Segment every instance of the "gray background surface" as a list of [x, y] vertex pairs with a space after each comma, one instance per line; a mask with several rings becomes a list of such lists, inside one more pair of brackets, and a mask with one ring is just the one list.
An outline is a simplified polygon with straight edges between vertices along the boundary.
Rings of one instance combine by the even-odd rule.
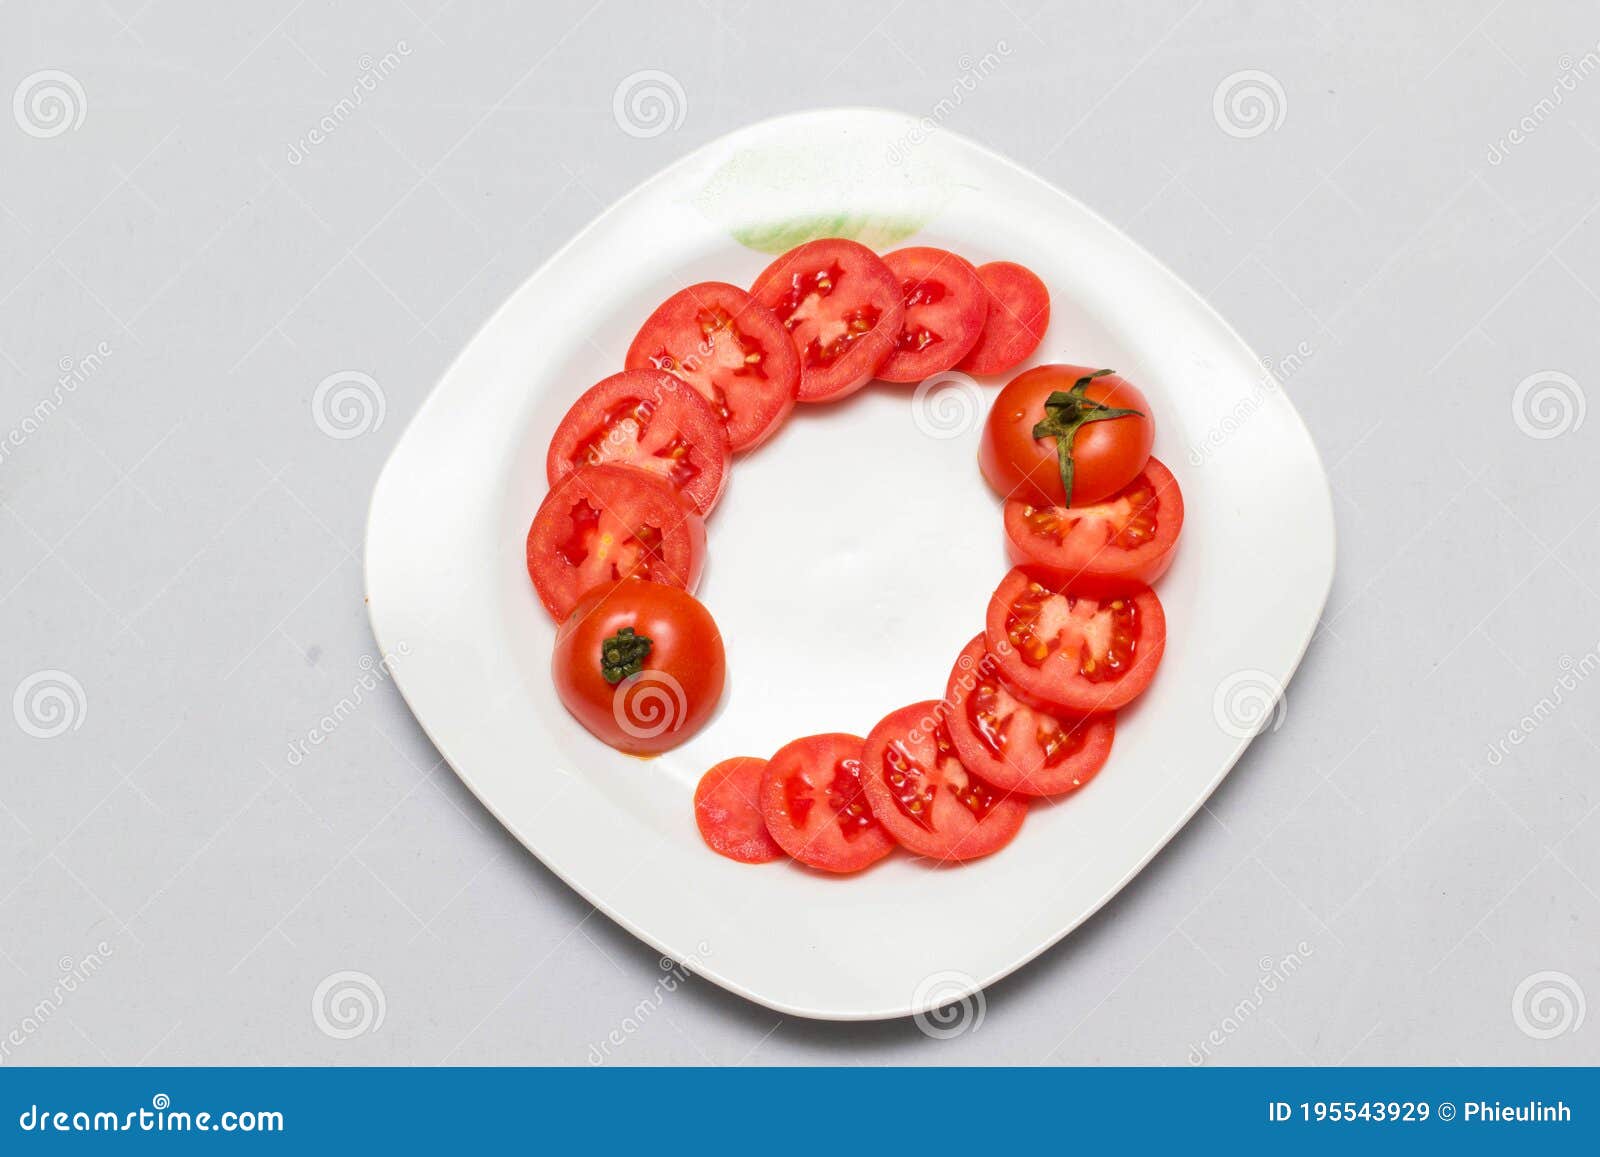
[[[1, 1062], [585, 1062], [613, 1031], [609, 1062], [1185, 1062], [1210, 1032], [1218, 1063], [1597, 1062], [1600, 994], [1600, 814], [1596, 814], [1600, 418], [1581, 419], [1600, 374], [1600, 25], [1592, 3], [1247, 4], [827, 3], [259, 3], [108, 0], [0, 9], [0, 97], [56, 85], [84, 116], [15, 101], [0, 118], [0, 1031]], [[1087, 202], [1172, 265], [1273, 361], [1309, 349], [1286, 385], [1323, 452], [1336, 495], [1341, 563], [1329, 607], [1277, 729], [1259, 739], [1207, 807], [1133, 884], [1078, 933], [987, 995], [951, 1040], [931, 1040], [910, 1021], [843, 1027], [782, 1018], [697, 981], [662, 995], [658, 959], [553, 878], [463, 790], [385, 684], [297, 766], [285, 752], [358, 684], [375, 650], [362, 609], [359, 553], [367, 496], [388, 449], [450, 358], [513, 286], [601, 208], [690, 147], [755, 118], [809, 106], [862, 102], [935, 115], [1012, 156]], [[361, 437], [329, 438], [312, 416], [317, 383], [351, 369], [381, 384], [387, 418]], [[630, 135], [612, 112], [619, 84], [653, 68], [680, 87], [682, 122], [653, 136]], [[297, 162], [292, 151], [387, 52], [400, 61]], [[312, 1015], [315, 993], [351, 983], [385, 1012]], [[1267, 125], [1228, 109], [1226, 82], [1244, 72], [1269, 105]], [[1002, 64], [969, 89], [958, 78], [1003, 42]], [[1261, 988], [1262, 964], [1292, 955], [1294, 975]], [[93, 955], [94, 975], [63, 993], [58, 976]]]

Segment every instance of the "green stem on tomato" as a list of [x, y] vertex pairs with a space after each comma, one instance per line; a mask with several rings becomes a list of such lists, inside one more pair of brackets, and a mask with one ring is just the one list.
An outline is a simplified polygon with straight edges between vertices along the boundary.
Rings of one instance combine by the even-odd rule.
[[649, 637], [637, 635], [632, 627], [624, 627], [602, 642], [600, 659], [602, 676], [607, 683], [614, 686], [626, 678], [640, 672], [653, 647], [653, 642]]
[[1055, 437], [1059, 472], [1065, 496], [1064, 505], [1071, 506], [1075, 468], [1073, 446], [1076, 434], [1082, 426], [1091, 422], [1127, 416], [1143, 416], [1142, 412], [1132, 409], [1112, 408], [1085, 396], [1086, 389], [1093, 380], [1114, 373], [1112, 369], [1101, 369], [1080, 379], [1067, 391], [1053, 391], [1044, 402], [1045, 418], [1033, 426], [1032, 434], [1035, 439]]

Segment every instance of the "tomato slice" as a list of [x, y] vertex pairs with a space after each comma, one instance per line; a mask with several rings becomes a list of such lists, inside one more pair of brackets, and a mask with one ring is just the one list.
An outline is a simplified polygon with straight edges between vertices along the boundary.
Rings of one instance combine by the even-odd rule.
[[1148, 686], [1161, 659], [1165, 641], [1165, 614], [1154, 592], [1147, 587], [1102, 601], [1061, 591], [1058, 576], [1042, 569], [1017, 567], [1007, 574], [990, 600], [986, 623], [988, 650], [1000, 660], [1000, 676], [1016, 695], [1040, 707], [1057, 707], [1076, 715], [1116, 710], [1136, 698]]
[[987, 855], [1009, 843], [1021, 826], [1027, 810], [1027, 800], [995, 786], [965, 767], [956, 750], [945, 718], [946, 704], [929, 700], [902, 708], [885, 717], [868, 735], [863, 750], [863, 777], [873, 813], [895, 841], [916, 854], [947, 862], [967, 860]]
[[1183, 522], [1184, 506], [1181, 491], [1171, 472], [1157, 459], [1151, 456], [1135, 480], [1111, 497], [1084, 507], [1037, 506], [1014, 498], [1005, 502], [1004, 519], [1011, 557], [1018, 565], [1037, 565], [1058, 572], [1062, 584], [1075, 593], [1102, 596], [1133, 590], [1154, 583], [1170, 566]]
[[768, 761], [761, 784], [761, 810], [769, 832], [782, 849], [804, 865], [840, 874], [858, 871], [887, 856], [895, 845], [871, 812], [862, 784], [862, 738], [848, 734], [830, 733], [798, 739], [784, 746]]
[[626, 370], [602, 380], [581, 395], [559, 423], [547, 453], [547, 477], [552, 487], [583, 466], [609, 463], [631, 466], [656, 474], [684, 494], [704, 514], [710, 513], [728, 480], [729, 450], [725, 428], [707, 401], [677, 377], [659, 370]]
[[781, 858], [785, 853], [769, 833], [760, 808], [760, 787], [767, 761], [752, 757], [735, 757], [716, 764], [700, 779], [694, 798], [696, 821], [704, 840], [713, 851], [742, 863], [764, 863]]
[[566, 617], [583, 594], [598, 585], [633, 575], [693, 592], [705, 555], [705, 523], [693, 506], [659, 476], [630, 466], [598, 465], [577, 470], [549, 492], [534, 517], [526, 540], [527, 569], [543, 605], [559, 621]]
[[887, 253], [882, 259], [901, 285], [904, 316], [894, 350], [877, 370], [876, 377], [889, 382], [916, 382], [954, 367], [976, 343], [984, 327], [988, 306], [986, 291], [970, 263], [953, 253], [934, 247], [911, 247]]
[[763, 305], [772, 310], [789, 333], [801, 363], [797, 399], [803, 402], [828, 401], [847, 395], [868, 382], [895, 347], [905, 313], [900, 282], [876, 254], [856, 242], [838, 237], [807, 242], [778, 257], [757, 279], [750, 293]]
[[999, 261], [977, 266], [976, 273], [986, 292], [986, 316], [981, 335], [957, 367], [969, 373], [986, 375], [1006, 373], [1031, 355], [1040, 343], [1048, 327], [1050, 316], [1050, 301], [1047, 287], [1032, 271], [1015, 262]]
[[1072, 716], [1036, 708], [1012, 694], [1000, 677], [1000, 660], [988, 652], [985, 635], [979, 634], [966, 645], [951, 672], [946, 688], [947, 724], [961, 763], [999, 789], [1032, 796], [1057, 795], [1075, 790], [1094, 777], [1109, 757], [1115, 730], [1115, 714], [1110, 712], [1087, 716]]
[[692, 385], [725, 424], [730, 448], [736, 452], [752, 448], [773, 434], [792, 410], [799, 381], [799, 359], [786, 330], [777, 317], [742, 288], [722, 282], [703, 282], [683, 289], [666, 300], [647, 318], [628, 350], [625, 364], [628, 369], [652, 368], [668, 372]]

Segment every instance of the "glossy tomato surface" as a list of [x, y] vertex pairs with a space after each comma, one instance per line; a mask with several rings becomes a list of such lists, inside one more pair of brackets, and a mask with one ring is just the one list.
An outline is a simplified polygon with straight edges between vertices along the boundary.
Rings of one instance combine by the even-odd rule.
[[1011, 557], [1016, 564], [1041, 566], [1058, 572], [1066, 588], [1076, 593], [1101, 596], [1129, 591], [1153, 584], [1171, 565], [1183, 523], [1184, 507], [1181, 491], [1170, 471], [1153, 455], [1133, 481], [1114, 495], [1097, 503], [1067, 507], [1034, 505], [1014, 499], [1005, 502], [1004, 520]]
[[635, 577], [591, 590], [581, 597], [559, 628], [552, 660], [552, 676], [563, 705], [585, 728], [610, 747], [636, 754], [651, 754], [674, 748], [694, 735], [712, 715], [722, 695], [726, 672], [723, 642], [711, 614], [693, 596], [680, 589]]
[[1050, 435], [1035, 437], [1035, 427], [1047, 418], [1047, 400], [1057, 392], [1069, 393], [1087, 378], [1092, 378], [1080, 391], [1085, 400], [1115, 409], [1137, 410], [1137, 414], [1084, 423], [1072, 438], [1073, 476], [1072, 506], [1099, 502], [1127, 486], [1145, 465], [1155, 438], [1150, 403], [1138, 389], [1118, 375], [1082, 366], [1051, 364], [1028, 369], [1008, 383], [997, 396], [986, 421], [980, 446], [980, 466], [987, 481], [1000, 496], [1039, 505], [1067, 506], [1058, 455], [1057, 438]]
[[863, 749], [863, 778], [873, 812], [895, 841], [914, 853], [946, 863], [986, 856], [1009, 843], [1019, 830], [1027, 811], [1027, 801], [986, 781], [961, 762], [944, 719], [945, 704], [931, 700], [906, 706], [886, 716], [867, 736]]
[[557, 620], [565, 619], [581, 595], [597, 586], [631, 576], [693, 591], [698, 580], [705, 554], [706, 536], [703, 516], [670, 485], [655, 474], [625, 466], [603, 465], [580, 468], [553, 487], [534, 516], [526, 542], [526, 565], [541, 602]]
[[607, 464], [632, 466], [656, 475], [684, 494], [702, 514], [709, 514], [727, 483], [730, 458], [726, 429], [707, 401], [683, 381], [658, 369], [627, 370], [602, 380], [580, 395], [558, 425], [547, 453], [547, 478], [552, 486], [584, 466]]
[[1055, 707], [1076, 715], [1115, 710], [1132, 701], [1149, 686], [1165, 647], [1165, 616], [1159, 600], [1149, 587], [1103, 600], [1063, 592], [1050, 572], [1018, 567], [1007, 574], [990, 600], [985, 629], [988, 651], [1000, 660], [1000, 677], [1017, 696], [1043, 707]]
[[893, 350], [877, 370], [876, 377], [889, 382], [916, 382], [954, 367], [977, 341], [984, 326], [988, 305], [986, 293], [971, 263], [951, 252], [933, 247], [910, 247], [887, 253], [882, 259], [900, 284], [905, 315]]
[[1033, 353], [1042, 340], [1050, 321], [1050, 300], [1047, 287], [1031, 270], [1014, 262], [999, 261], [977, 266], [976, 273], [985, 290], [986, 308], [984, 326], [976, 343], [958, 365], [959, 369], [975, 374], [992, 375], [1009, 372]]
[[761, 809], [769, 832], [786, 853], [808, 866], [835, 873], [857, 872], [886, 857], [896, 846], [873, 816], [861, 781], [862, 738], [842, 733], [830, 733], [798, 739], [779, 749], [768, 762], [761, 785]]
[[1000, 677], [1000, 659], [988, 653], [986, 635], [979, 634], [965, 646], [951, 671], [946, 689], [947, 723], [957, 752], [966, 767], [998, 788], [1030, 796], [1052, 796], [1076, 790], [1098, 773], [1110, 755], [1115, 729], [1115, 713], [1075, 716], [1036, 707], [1015, 696]]
[[703, 282], [683, 289], [666, 300], [646, 320], [630, 346], [625, 363], [629, 369], [655, 369], [668, 372], [690, 384], [706, 400], [726, 427], [730, 449], [737, 452], [753, 448], [776, 431], [793, 408], [799, 381], [799, 359], [788, 333], [777, 317], [742, 288], [722, 282]]
[[900, 282], [876, 254], [852, 240], [829, 238], [805, 243], [781, 255], [756, 280], [750, 293], [776, 315], [790, 335], [801, 365], [797, 399], [807, 403], [841, 398], [868, 383], [893, 350], [901, 331], [904, 309]]
[[704, 840], [713, 851], [742, 863], [763, 863], [782, 858], [785, 854], [768, 831], [760, 809], [760, 786], [767, 760], [751, 757], [733, 757], [717, 764], [707, 771], [698, 784], [694, 798], [697, 825]]

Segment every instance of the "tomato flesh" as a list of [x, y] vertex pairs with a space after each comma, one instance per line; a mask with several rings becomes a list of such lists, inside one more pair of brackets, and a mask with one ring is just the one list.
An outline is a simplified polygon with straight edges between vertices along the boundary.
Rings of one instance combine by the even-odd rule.
[[1149, 684], [1165, 646], [1165, 617], [1159, 601], [1148, 586], [1102, 600], [1074, 594], [1058, 587], [1059, 577], [1045, 570], [1018, 567], [1009, 572], [990, 600], [986, 629], [987, 648], [999, 659], [1001, 679], [1020, 697], [1042, 707], [1056, 706], [1070, 713], [1084, 714], [1116, 710], [1137, 697]]
[[714, 852], [743, 863], [763, 863], [782, 858], [785, 853], [768, 832], [760, 807], [760, 784], [767, 760], [750, 757], [735, 757], [716, 764], [700, 780], [694, 796], [697, 825], [704, 840]]
[[880, 258], [869, 249], [851, 240], [832, 238], [805, 243], [779, 257], [757, 279], [751, 294], [772, 311], [789, 334], [800, 361], [798, 400], [806, 402], [833, 400], [856, 390], [869, 381], [894, 348], [905, 312], [899, 282]]
[[1027, 810], [1026, 800], [1000, 788], [970, 770], [959, 757], [945, 715], [947, 704], [929, 700], [893, 711], [868, 734], [863, 751], [863, 778], [871, 808], [891, 837], [913, 853], [948, 863], [988, 855], [1008, 843], [1019, 829]]
[[671, 296], [650, 315], [631, 344], [625, 361], [629, 369], [650, 368], [666, 372], [687, 383], [706, 400], [725, 429], [732, 452], [750, 449], [774, 433], [792, 409], [799, 380], [799, 363], [787, 331], [774, 314], [739, 287], [718, 281], [695, 284]]
[[999, 788], [1031, 796], [1055, 795], [1074, 790], [1093, 778], [1109, 757], [1114, 731], [1114, 713], [1078, 717], [1037, 708], [1014, 695], [999, 676], [1000, 661], [988, 652], [986, 637], [982, 633], [969, 642], [952, 668], [946, 690], [950, 735], [964, 764]]
[[980, 337], [957, 367], [969, 373], [990, 375], [1008, 372], [1031, 355], [1040, 343], [1048, 327], [1050, 316], [1050, 301], [1047, 287], [1032, 271], [1015, 262], [999, 261], [977, 266], [976, 274], [985, 291], [985, 319]]
[[895, 845], [875, 817], [862, 784], [861, 737], [838, 733], [805, 737], [784, 746], [768, 761], [761, 783], [761, 810], [771, 837], [791, 856], [807, 866], [838, 873], [856, 872], [884, 858]]
[[904, 317], [894, 349], [877, 371], [878, 378], [894, 382], [916, 382], [951, 368], [971, 349], [983, 329], [987, 306], [984, 289], [970, 263], [948, 251], [930, 247], [912, 247], [891, 252], [882, 259], [901, 284]]

